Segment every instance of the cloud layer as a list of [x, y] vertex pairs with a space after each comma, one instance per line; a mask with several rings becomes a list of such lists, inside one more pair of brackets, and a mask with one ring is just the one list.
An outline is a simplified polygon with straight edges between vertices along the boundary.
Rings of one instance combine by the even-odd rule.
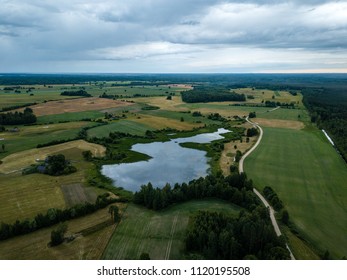
[[264, 0], [254, 1], [182, 0], [173, 1], [161, 0], [102, 0], [98, 1], [80, 0], [41, 1], [37, 0], [0, 0], [0, 72], [202, 72], [317, 72], [347, 72], [347, 1], [321, 1], [317, 0], [303, 1], [268, 1]]

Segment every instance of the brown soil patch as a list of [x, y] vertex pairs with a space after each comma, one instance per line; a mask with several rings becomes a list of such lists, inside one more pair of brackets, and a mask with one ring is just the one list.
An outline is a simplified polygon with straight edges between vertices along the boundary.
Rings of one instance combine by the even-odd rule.
[[59, 114], [65, 113], [78, 112], [97, 110], [127, 106], [134, 104], [132, 103], [122, 101], [100, 98], [90, 97], [92, 98], [83, 98], [67, 100], [68, 99], [57, 101], [53, 101], [40, 104], [29, 107], [34, 111], [35, 115], [39, 116]]
[[261, 126], [267, 127], [282, 128], [286, 128], [299, 130], [304, 128], [305, 126], [303, 122], [297, 121], [284, 120], [268, 119], [257, 118], [253, 120], [253, 121], [257, 123]]

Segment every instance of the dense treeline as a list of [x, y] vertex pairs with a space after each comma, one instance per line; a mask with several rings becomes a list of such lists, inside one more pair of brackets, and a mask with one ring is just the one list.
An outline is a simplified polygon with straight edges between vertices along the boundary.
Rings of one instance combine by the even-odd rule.
[[279, 210], [283, 209], [283, 204], [281, 200], [280, 200], [278, 196], [272, 188], [268, 186], [265, 186], [263, 190], [263, 193], [266, 199], [273, 207], [276, 211], [281, 211]]
[[0, 240], [4, 240], [12, 237], [29, 233], [45, 227], [48, 227], [58, 223], [62, 222], [87, 215], [92, 213], [107, 206], [112, 203], [119, 202], [127, 202], [123, 199], [110, 198], [108, 193], [106, 193], [98, 196], [94, 204], [87, 202], [83, 204], [78, 204], [70, 208], [64, 209], [63, 210], [59, 209], [51, 208], [47, 210], [46, 214], [39, 213], [32, 219], [27, 219], [23, 221], [17, 220], [14, 224], [1, 223], [0, 230]]
[[9, 111], [21, 108], [26, 108], [24, 107], [32, 106], [38, 104], [35, 102], [31, 103], [28, 103], [20, 105], [15, 105], [6, 107], [2, 107], [2, 109], [0, 111], [2, 112]]
[[191, 253], [201, 255], [207, 259], [269, 259], [273, 260], [290, 259], [289, 253], [286, 248], [284, 240], [276, 236], [270, 221], [267, 209], [263, 206], [259, 206], [250, 212], [241, 211], [237, 218], [231, 217], [223, 213], [200, 211], [193, 217], [185, 239], [187, 253]]
[[345, 88], [304, 88], [302, 91], [304, 97], [303, 102], [310, 112], [312, 122], [316, 123], [319, 128], [325, 129], [333, 140], [336, 146], [347, 162], [347, 96]]
[[60, 94], [63, 96], [78, 96], [87, 97], [91, 97], [92, 95], [88, 93], [84, 90], [80, 90], [76, 91], [64, 91]]
[[181, 92], [182, 99], [184, 102], [191, 103], [206, 102], [229, 101], [246, 101], [246, 98], [244, 94], [238, 94], [234, 92], [232, 92], [226, 88], [214, 87], [203, 87], [199, 86], [201, 87], [195, 87], [194, 89], [186, 91]]
[[28, 108], [27, 108], [23, 111], [25, 112], [19, 112], [17, 111], [13, 113], [14, 112], [11, 112], [0, 114], [0, 124], [5, 125], [13, 125], [30, 124], [35, 123], [37, 119], [36, 120], [36, 116], [33, 113], [32, 109]]
[[260, 202], [253, 192], [253, 185], [252, 181], [247, 179], [245, 173], [240, 174], [235, 174], [225, 177], [221, 174], [215, 175], [209, 175], [204, 178], [200, 178], [189, 182], [180, 184], [176, 183], [173, 188], [168, 184], [161, 189], [159, 188], [154, 188], [151, 183], [141, 186], [140, 191], [134, 194], [134, 202], [145, 206], [150, 209], [159, 210], [167, 207], [172, 204], [187, 201], [194, 199], [211, 198], [213, 197], [222, 199], [248, 209], [254, 209]]

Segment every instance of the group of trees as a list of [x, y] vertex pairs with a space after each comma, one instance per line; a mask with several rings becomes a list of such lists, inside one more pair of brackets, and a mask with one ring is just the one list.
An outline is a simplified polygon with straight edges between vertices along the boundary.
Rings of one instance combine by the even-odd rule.
[[338, 87], [330, 87], [328, 88], [306, 88], [302, 90], [304, 104], [308, 109], [310, 113], [312, 122], [316, 123], [319, 128], [325, 129], [333, 140], [336, 146], [343, 157], [347, 162], [347, 100], [346, 89]]
[[252, 181], [247, 179], [245, 173], [240, 174], [235, 174], [225, 177], [221, 174], [215, 175], [209, 175], [204, 178], [200, 178], [189, 182], [180, 184], [176, 183], [173, 188], [168, 183], [162, 188], [154, 188], [151, 183], [141, 186], [141, 190], [134, 194], [134, 203], [140, 204], [150, 209], [159, 210], [167, 207], [172, 204], [187, 201], [194, 199], [211, 198], [213, 197], [222, 199], [248, 209], [254, 209], [259, 203], [259, 201], [253, 192], [253, 185]]
[[269, 218], [268, 211], [264, 206], [258, 206], [250, 212], [241, 211], [237, 218], [231, 217], [224, 213], [201, 211], [196, 215], [190, 218], [192, 221], [186, 235], [185, 242], [187, 253], [197, 254], [207, 259], [270, 259], [275, 260], [286, 259], [290, 259], [289, 253], [282, 238], [277, 237], [274, 231]]
[[194, 89], [186, 91], [181, 92], [182, 99], [184, 102], [191, 103], [207, 102], [228, 101], [246, 101], [246, 98], [244, 94], [238, 94], [234, 92], [232, 92], [228, 89], [226, 88], [214, 87], [205, 87], [199, 86], [201, 87], [195, 87]]
[[32, 219], [28, 219], [21, 221], [17, 220], [14, 224], [1, 223], [0, 228], [0, 240], [4, 240], [12, 237], [29, 233], [45, 227], [48, 227], [58, 223], [62, 222], [86, 215], [94, 212], [102, 208], [104, 208], [108, 205], [115, 202], [124, 202], [125, 200], [113, 198], [110, 198], [108, 193], [98, 196], [94, 204], [87, 202], [83, 204], [78, 204], [70, 208], [64, 209], [63, 210], [59, 209], [51, 208], [47, 210], [46, 214], [39, 213]]
[[268, 186], [265, 186], [263, 190], [263, 193], [266, 199], [273, 207], [276, 211], [281, 211], [279, 210], [283, 209], [283, 204], [281, 200], [280, 200], [278, 196], [272, 188]]
[[60, 94], [63, 96], [78, 96], [87, 97], [91, 97], [92, 95], [88, 93], [84, 90], [80, 90], [76, 91], [64, 91]]
[[253, 127], [254, 128], [251, 128], [247, 129], [246, 136], [248, 137], [252, 137], [258, 135], [258, 131], [257, 129]]
[[45, 162], [45, 171], [44, 173], [49, 175], [56, 176], [69, 174], [77, 171], [75, 167], [71, 165], [70, 161], [66, 160], [65, 156], [62, 154], [58, 154], [56, 155], [48, 156]]
[[35, 123], [37, 119], [33, 112], [34, 111], [30, 108], [26, 108], [25, 107], [24, 112], [20, 112], [16, 111], [15, 113], [11, 112], [0, 114], [0, 124], [3, 125], [13, 125], [30, 124]]
[[272, 101], [267, 100], [266, 102], [265, 100], [265, 107], [275, 107], [279, 106], [287, 108], [293, 108], [295, 107], [295, 103], [284, 103]]
[[38, 165], [34, 165], [24, 170], [23, 169], [23, 174], [40, 173], [47, 174], [53, 176], [57, 176], [70, 174], [77, 171], [75, 167], [71, 165], [70, 161], [66, 160], [65, 156], [62, 154], [58, 154], [56, 155], [48, 156], [43, 164]]

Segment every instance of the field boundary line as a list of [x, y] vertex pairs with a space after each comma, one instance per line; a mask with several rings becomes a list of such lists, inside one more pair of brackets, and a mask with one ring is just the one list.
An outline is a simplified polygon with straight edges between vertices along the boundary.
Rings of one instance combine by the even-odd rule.
[[[279, 227], [275, 217], [275, 212], [273, 208], [267, 201], [261, 193], [255, 188], [253, 188], [253, 191], [258, 197], [262, 202], [267, 209], [269, 209], [269, 215], [274, 229], [277, 236], [281, 236], [282, 234]], [[255, 127], [259, 128], [260, 134], [258, 140], [252, 148], [244, 154], [239, 162], [239, 173], [243, 173], [244, 171], [243, 165], [245, 158], [249, 156], [257, 147], [260, 143], [262, 139], [263, 135], [263, 130], [258, 124], [253, 122], [249, 120], [249, 117], [246, 117], [246, 121]], [[286, 242], [286, 246], [290, 254], [291, 259], [295, 261], [295, 258], [287, 243]]]
[[176, 228], [178, 217], [180, 212], [178, 212], [173, 221], [173, 222], [170, 234], [170, 239], [169, 241], [166, 249], [165, 260], [169, 260], [170, 255], [171, 251], [172, 244], [173, 240], [174, 233]]

